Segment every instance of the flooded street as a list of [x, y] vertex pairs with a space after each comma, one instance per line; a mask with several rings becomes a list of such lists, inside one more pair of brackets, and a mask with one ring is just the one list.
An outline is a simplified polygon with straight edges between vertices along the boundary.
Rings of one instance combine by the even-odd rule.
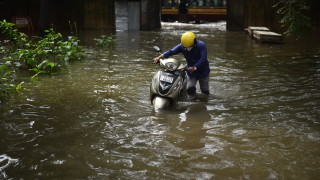
[[[320, 179], [320, 51], [319, 38], [302, 41], [289, 40], [282, 44], [263, 44], [253, 41], [243, 32], [226, 32], [224, 23], [192, 25], [165, 23], [160, 31], [116, 31], [117, 48], [113, 50], [107, 49], [99, 50], [89, 45], [93, 43], [82, 40], [86, 47], [87, 59], [80, 62], [71, 63], [57, 76], [42, 76], [36, 81], [26, 80], [24, 86], [26, 90], [18, 94], [13, 94], [9, 100], [0, 105], [0, 179], [164, 179], [304, 179], [309, 180]], [[172, 109], [155, 112], [149, 101], [149, 88], [153, 74], [160, 68], [150, 62], [158, 55], [151, 47], [157, 45], [164, 51], [179, 43], [181, 34], [191, 30], [196, 33], [198, 38], [207, 44], [209, 61], [211, 69], [210, 80], [210, 95], [207, 99], [201, 95], [199, 89], [196, 99], [183, 99]], [[183, 60], [182, 54], [175, 58]]]

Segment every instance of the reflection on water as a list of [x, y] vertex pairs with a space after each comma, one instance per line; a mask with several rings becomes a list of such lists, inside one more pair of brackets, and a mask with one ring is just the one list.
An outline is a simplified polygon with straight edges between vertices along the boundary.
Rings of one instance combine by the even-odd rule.
[[116, 45], [118, 50], [137, 50], [141, 49], [140, 44], [141, 41], [140, 36], [140, 31], [117, 31], [116, 34], [116, 40], [117, 44]]
[[178, 132], [176, 133], [183, 137], [183, 139], [179, 142], [178, 141], [177, 146], [182, 148], [184, 150], [192, 150], [202, 148], [205, 146], [204, 139], [206, 135], [206, 131], [203, 126], [205, 122], [209, 122], [211, 119], [210, 114], [209, 114], [205, 105], [200, 103], [201, 104], [194, 104], [187, 108], [187, 110], [179, 115], [180, 121], [179, 126], [176, 127]]
[[[86, 61], [71, 63], [57, 76], [42, 76], [37, 82], [26, 82], [25, 86], [28, 90], [15, 95], [0, 107], [0, 153], [20, 161], [6, 167], [6, 161], [0, 162], [1, 173], [12, 179], [318, 179], [320, 170], [320, 157], [319, 153], [320, 141], [320, 56], [316, 38], [307, 42], [288, 41], [281, 45], [255, 43], [243, 32], [225, 32], [225, 23], [218, 23], [197, 25], [166, 23], [161, 30], [152, 32], [134, 31], [117, 31], [117, 48], [101, 50], [91, 47], [88, 39], [84, 40], [88, 57]], [[180, 34], [187, 30], [194, 30], [200, 39], [207, 43], [211, 71], [210, 78], [210, 90], [212, 94], [206, 98], [199, 95], [194, 99], [182, 99], [174, 108], [158, 112], [154, 111], [149, 101], [149, 87], [153, 73], [160, 68], [150, 62], [157, 55], [152, 48], [155, 44], [165, 50], [179, 43]], [[86, 32], [83, 38], [99, 35]], [[179, 54], [176, 58], [184, 59]]]

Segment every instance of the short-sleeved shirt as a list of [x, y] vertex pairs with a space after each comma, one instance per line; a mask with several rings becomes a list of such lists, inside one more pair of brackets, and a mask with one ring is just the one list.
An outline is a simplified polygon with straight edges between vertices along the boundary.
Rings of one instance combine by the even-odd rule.
[[199, 40], [196, 40], [196, 44], [195, 45], [192, 49], [191, 51], [186, 50], [181, 44], [179, 44], [175, 47], [174, 48], [169, 50], [164, 53], [163, 54], [165, 58], [176, 54], [181, 53], [183, 54], [187, 62], [187, 67], [191, 67], [194, 66], [198, 69], [197, 70], [193, 72], [188, 72], [188, 76], [192, 78], [194, 77], [197, 79], [202, 79], [208, 76], [210, 72], [209, 63], [207, 57], [207, 49], [205, 43]]

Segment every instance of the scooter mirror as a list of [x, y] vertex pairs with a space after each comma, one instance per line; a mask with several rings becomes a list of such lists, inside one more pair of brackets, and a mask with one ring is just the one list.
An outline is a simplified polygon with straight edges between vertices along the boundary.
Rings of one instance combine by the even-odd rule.
[[158, 52], [160, 53], [161, 51], [161, 49], [157, 46], [152, 47]]

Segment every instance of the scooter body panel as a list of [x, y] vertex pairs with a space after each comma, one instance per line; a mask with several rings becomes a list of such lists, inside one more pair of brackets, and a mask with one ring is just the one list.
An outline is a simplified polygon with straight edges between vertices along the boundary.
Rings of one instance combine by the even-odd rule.
[[186, 88], [187, 80], [185, 71], [175, 70], [177, 71], [171, 71], [162, 70], [158, 71], [154, 74], [150, 88], [150, 98], [151, 102], [156, 109], [163, 109], [167, 107], [176, 103], [182, 92], [186, 90]]

